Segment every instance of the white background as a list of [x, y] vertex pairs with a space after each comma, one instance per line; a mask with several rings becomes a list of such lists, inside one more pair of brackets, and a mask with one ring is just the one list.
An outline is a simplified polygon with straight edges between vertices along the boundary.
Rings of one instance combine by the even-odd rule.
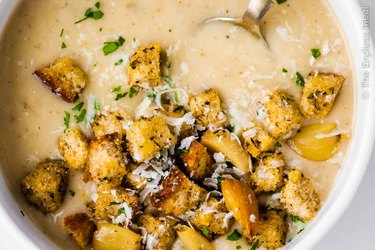
[[[341, 219], [333, 228], [322, 240], [315, 249], [324, 250], [350, 250], [354, 249], [363, 250], [375, 250], [375, 151], [374, 149], [369, 166], [358, 192], [352, 202], [350, 206], [346, 211]], [[359, 3], [363, 6], [370, 6], [370, 24], [372, 36], [375, 38], [375, 0], [359, 0]]]
[[[350, 250], [354, 249], [363, 250], [375, 250], [375, 151], [374, 149], [370, 164], [357, 194], [349, 207], [340, 220], [315, 248], [321, 250]], [[13, 249], [18, 250], [16, 239], [9, 235], [0, 228], [0, 249]], [[372, 19], [370, 18], [372, 37], [375, 37], [375, 0], [358, 0], [362, 6], [369, 6]]]

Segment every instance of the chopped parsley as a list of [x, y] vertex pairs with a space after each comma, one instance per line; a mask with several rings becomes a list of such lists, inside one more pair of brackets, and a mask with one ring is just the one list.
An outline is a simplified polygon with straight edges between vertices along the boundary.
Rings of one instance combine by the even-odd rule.
[[119, 84], [118, 86], [112, 89], [112, 93], [120, 91], [122, 88], [121, 84], [120, 86]]
[[69, 129], [70, 119], [70, 113], [66, 111], [65, 112], [64, 123], [65, 129]]
[[259, 111], [257, 109], [256, 114], [258, 117], [259, 115]]
[[135, 88], [130, 88], [129, 94], [129, 98], [131, 98], [136, 94], [138, 93], [138, 90], [134, 89]]
[[128, 94], [130, 99], [131, 98], [136, 94], [139, 93], [137, 92], [139, 91], [134, 88], [129, 88], [131, 89], [127, 92], [119, 93], [120, 89], [121, 91], [121, 86], [119, 86], [115, 88], [111, 91], [113, 92], [117, 92], [117, 94], [115, 98], [116, 102], [117, 101], [127, 96]]
[[121, 36], [116, 41], [106, 42], [104, 43], [103, 52], [105, 56], [106, 56], [115, 51], [124, 44], [126, 40]]
[[165, 83], [170, 84], [172, 83], [172, 81], [169, 76], [164, 76], [164, 79]]
[[221, 175], [218, 175], [217, 180], [218, 184], [220, 185], [222, 183], [222, 179], [223, 180]]
[[236, 249], [241, 249], [241, 247], [242, 246], [238, 245], [237, 244]]
[[256, 250], [257, 249], [259, 244], [259, 240], [256, 240], [252, 245], [250, 249], [248, 250]]
[[280, 142], [277, 142], [275, 145], [275, 147], [279, 148], [283, 146], [282, 145]]
[[300, 72], [297, 72], [296, 75], [297, 77], [296, 82], [297, 86], [302, 87], [304, 87], [305, 83], [305, 79], [304, 78]]
[[67, 45], [63, 42], [62, 41], [61, 48], [62, 49], [68, 48], [67, 47]]
[[85, 12], [84, 14], [84, 18], [81, 19], [75, 22], [75, 24], [77, 24], [90, 18], [91, 18], [95, 20], [101, 19], [104, 15], [104, 14], [100, 9], [100, 4], [98, 1], [95, 5], [96, 9], [92, 8], [88, 8]]
[[201, 230], [204, 236], [208, 237], [209, 239], [210, 235], [209, 230], [207, 226], [203, 226], [202, 230]]
[[94, 109], [99, 112], [100, 112], [101, 108], [101, 105], [100, 104], [96, 99], [94, 103]]
[[166, 66], [168, 69], [171, 68], [172, 64], [170, 62], [166, 62]]
[[288, 0], [276, 0], [277, 4], [281, 4], [287, 1]]
[[127, 92], [123, 92], [125, 93], [118, 93], [116, 96], [115, 100], [117, 101], [125, 97], [127, 97], [125, 96], [129, 93]]
[[183, 149], [175, 148], [174, 153], [175, 155], [179, 155], [183, 153], [188, 153], [189, 151], [190, 150]]
[[72, 110], [75, 111], [81, 111], [82, 108], [84, 104], [84, 102], [80, 102], [80, 103], [73, 107]]
[[229, 236], [228, 235], [226, 239], [232, 241], [236, 241], [242, 238], [242, 234], [237, 231], [237, 229], [235, 229]]
[[152, 100], [155, 100], [156, 96], [156, 93], [154, 92], [152, 92], [148, 94], [147, 97]]
[[122, 203], [114, 201], [112, 203], [111, 201], [109, 205], [111, 206], [115, 205], [119, 205]]
[[311, 49], [311, 53], [314, 58], [316, 59], [320, 57], [321, 55], [321, 53], [319, 49], [315, 48], [316, 49]]
[[304, 230], [305, 226], [305, 222], [300, 218], [298, 216], [290, 215], [290, 218], [296, 228], [297, 232], [297, 234], [301, 233]]
[[75, 194], [75, 192], [71, 190], [69, 190], [70, 195], [73, 197]]
[[87, 111], [85, 108], [79, 115], [74, 115], [74, 118], [76, 121], [78, 123], [82, 122], [85, 118]]
[[115, 66], [121, 65], [123, 63], [123, 59], [122, 58], [118, 60], [115, 64]]
[[60, 37], [62, 37], [64, 33], [64, 28], [63, 28], [60, 33]]
[[284, 73], [288, 73], [288, 70], [286, 68], [282, 68], [282, 72]]
[[119, 208], [118, 211], [119, 214], [125, 214], [125, 208]]

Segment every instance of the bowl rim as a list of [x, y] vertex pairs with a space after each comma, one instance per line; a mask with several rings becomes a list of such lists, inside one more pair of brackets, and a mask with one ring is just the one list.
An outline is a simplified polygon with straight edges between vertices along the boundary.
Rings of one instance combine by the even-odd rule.
[[[374, 49], [370, 34], [368, 37], [370, 57], [366, 58], [370, 60], [370, 68], [361, 67], [364, 57], [362, 52], [363, 46], [364, 29], [360, 20], [364, 21], [358, 0], [331, 0], [329, 4], [331, 8], [335, 9], [334, 12], [346, 39], [348, 49], [351, 53], [352, 61], [352, 66], [356, 71], [354, 75], [356, 84], [355, 105], [356, 103], [354, 114], [355, 118], [353, 134], [345, 162], [338, 176], [327, 200], [316, 218], [307, 227], [304, 233], [296, 237], [285, 249], [310, 249], [320, 241], [323, 237], [338, 221], [348, 207], [358, 189], [362, 179], [368, 166], [374, 144], [375, 132], [375, 85], [370, 83], [375, 83], [375, 61], [373, 55]], [[9, 209], [10, 206], [18, 207], [17, 203], [8, 188], [7, 183], [0, 171], [0, 180], [1, 200], [10, 200], [12, 204], [10, 204], [6, 207], [0, 201], [0, 212], [2, 231], [9, 235], [17, 238], [16, 246], [23, 246], [23, 249], [39, 249], [43, 246], [50, 249], [52, 242], [43, 235], [38, 232], [35, 226], [30, 225], [34, 232], [29, 232], [24, 228], [18, 227], [16, 222], [20, 224], [24, 223], [20, 217], [17, 218]], [[0, 1], [0, 11], [5, 14], [0, 19], [0, 32], [2, 32], [7, 21], [20, 1], [20, 0]], [[360, 84], [364, 81], [364, 71], [370, 72], [368, 81], [370, 85], [365, 87]], [[355, 171], [349, 168], [350, 165], [355, 167]], [[32, 240], [36, 237], [39, 240]]]

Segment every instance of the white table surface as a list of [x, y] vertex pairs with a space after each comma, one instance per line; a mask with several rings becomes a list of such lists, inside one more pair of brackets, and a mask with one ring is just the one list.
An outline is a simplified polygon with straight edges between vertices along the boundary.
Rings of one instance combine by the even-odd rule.
[[[357, 193], [351, 204], [337, 224], [332, 229], [315, 248], [321, 250], [350, 250], [354, 249], [363, 250], [375, 250], [375, 184], [375, 151], [374, 149], [368, 169]], [[0, 226], [0, 248], [5, 250], [9, 249], [18, 250], [22, 250], [21, 246], [17, 246], [17, 241], [15, 237], [4, 232]], [[375, 0], [359, 0], [361, 5], [370, 7], [370, 24], [372, 36], [375, 38]]]

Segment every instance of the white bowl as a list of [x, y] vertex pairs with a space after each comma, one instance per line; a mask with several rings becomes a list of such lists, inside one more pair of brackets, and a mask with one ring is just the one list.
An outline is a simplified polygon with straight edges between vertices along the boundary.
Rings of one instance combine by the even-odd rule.
[[[363, 25], [365, 19], [356, 0], [330, 0], [331, 5], [335, 11], [347, 39], [352, 58], [356, 84], [355, 103], [355, 127], [347, 157], [333, 189], [327, 201], [317, 217], [306, 229], [303, 234], [299, 235], [286, 249], [309, 249], [319, 242], [323, 235], [327, 233], [340, 217], [348, 206], [356, 191], [365, 172], [372, 151], [375, 133], [375, 83], [374, 78], [375, 72], [374, 61], [371, 56], [366, 57], [363, 53], [367, 51], [365, 42], [369, 43], [368, 50], [370, 55], [374, 53], [370, 37]], [[26, 218], [21, 215], [19, 206], [14, 196], [20, 190], [9, 190], [6, 179], [0, 172], [0, 241], [5, 249], [26, 249], [30, 250], [37, 249], [58, 249], [59, 247], [45, 236]], [[0, 30], [3, 30], [8, 19], [20, 0], [0, 0]], [[363, 66], [364, 60], [370, 60], [370, 67]], [[366, 72], [370, 74], [366, 80]]]

